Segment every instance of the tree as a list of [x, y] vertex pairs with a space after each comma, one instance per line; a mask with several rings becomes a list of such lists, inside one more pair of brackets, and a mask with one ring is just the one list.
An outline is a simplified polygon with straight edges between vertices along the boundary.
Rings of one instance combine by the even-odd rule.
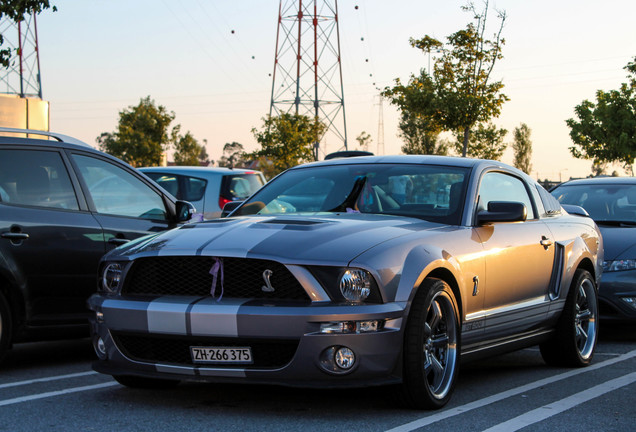
[[398, 78], [395, 87], [385, 89], [382, 94], [403, 111], [411, 112], [429, 119], [430, 123], [437, 123], [442, 130], [451, 131], [461, 131], [463, 135], [461, 154], [465, 157], [468, 153], [471, 130], [479, 123], [488, 122], [491, 118], [499, 116], [503, 104], [509, 98], [501, 92], [504, 86], [502, 81], [491, 82], [491, 75], [497, 61], [503, 58], [502, 49], [505, 42], [501, 35], [506, 18], [505, 12], [498, 11], [499, 27], [492, 40], [485, 37], [489, 6], [486, 0], [482, 11], [477, 11], [472, 2], [461, 9], [473, 13], [474, 22], [469, 23], [467, 27], [448, 36], [446, 46], [440, 41], [427, 35], [418, 40], [410, 39], [411, 46], [421, 49], [424, 53], [441, 52], [441, 56], [435, 60], [432, 73], [422, 69], [419, 76], [411, 75], [408, 85], [402, 85]]
[[[49, 0], [2, 0], [0, 3], [0, 20], [6, 16], [15, 22], [19, 22], [23, 20], [25, 14], [38, 14], [44, 10], [51, 8]], [[11, 48], [2, 48], [0, 51], [0, 65], [5, 68], [10, 67], [11, 52]], [[3, 36], [0, 32], [0, 48], [5, 40]], [[52, 6], [53, 12], [57, 11], [56, 6]]]
[[531, 161], [532, 157], [532, 143], [530, 138], [531, 130], [525, 123], [521, 123], [520, 127], [514, 129], [514, 139], [513, 143], [514, 157], [514, 166], [527, 174], [530, 174], [532, 167]]
[[245, 165], [245, 161], [246, 153], [243, 145], [237, 142], [233, 142], [231, 143], [226, 143], [223, 148], [223, 154], [218, 162], [218, 166], [222, 167], [226, 167], [233, 168], [233, 167]]
[[467, 150], [463, 146], [463, 138], [466, 134], [461, 130], [456, 132], [456, 137], [455, 148], [457, 152], [464, 150], [468, 156], [476, 158], [496, 160], [500, 160], [507, 146], [503, 141], [508, 130], [502, 128], [500, 129], [491, 123], [487, 124], [479, 123], [476, 128], [471, 129], [470, 133], [473, 137]]
[[369, 146], [372, 141], [372, 139], [370, 135], [364, 131], [362, 131], [356, 138], [360, 147], [361, 147], [363, 151], [369, 151]]
[[199, 166], [200, 157], [205, 150], [192, 135], [189, 131], [184, 136], [180, 136], [175, 139], [174, 144], [175, 153], [173, 154], [175, 164], [182, 166]]
[[96, 139], [100, 149], [125, 161], [134, 167], [159, 165], [163, 154], [177, 137], [178, 127], [168, 130], [175, 117], [174, 112], [168, 112], [165, 107], [155, 105], [154, 101], [148, 97], [142, 98], [137, 106], [131, 106], [126, 110], [121, 111], [117, 129], [114, 133], [104, 132]]
[[209, 165], [211, 161], [210, 162], [209, 156], [207, 152], [207, 143], [208, 143], [207, 139], [203, 139], [203, 144], [200, 151], [198, 158], [200, 163], [204, 165]]
[[447, 141], [439, 140], [440, 131], [439, 127], [428, 118], [406, 111], [402, 111], [400, 120], [398, 125], [399, 131], [399, 135], [405, 143], [401, 149], [404, 154], [422, 154], [447, 155], [449, 150]]
[[276, 174], [299, 164], [314, 160], [313, 147], [315, 142], [319, 142], [327, 127], [317, 118], [312, 119], [306, 116], [297, 114], [284, 113], [277, 116], [268, 116], [263, 119], [263, 127], [261, 132], [254, 127], [251, 131], [262, 148], [249, 155], [255, 159], [264, 156], [272, 160]]
[[566, 123], [570, 129], [570, 136], [574, 144], [569, 150], [575, 158], [590, 159], [596, 164], [620, 162], [629, 170], [633, 165], [636, 154], [636, 57], [624, 69], [628, 71], [628, 83], [622, 83], [619, 89], [606, 92], [599, 89], [596, 93], [596, 103], [585, 100], [574, 108], [577, 119], [569, 118]]

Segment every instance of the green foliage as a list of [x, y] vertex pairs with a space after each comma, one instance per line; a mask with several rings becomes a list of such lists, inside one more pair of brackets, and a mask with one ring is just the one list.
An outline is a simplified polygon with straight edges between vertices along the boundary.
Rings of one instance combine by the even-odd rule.
[[210, 162], [209, 156], [206, 149], [207, 145], [207, 139], [203, 139], [203, 144], [201, 147], [198, 158], [200, 163], [207, 166]]
[[[0, 3], [0, 20], [5, 17], [5, 16], [13, 21], [18, 22], [23, 20], [25, 14], [38, 14], [44, 10], [51, 8], [49, 0], [2, 0]], [[5, 68], [10, 67], [11, 52], [11, 48], [0, 49], [0, 65]], [[4, 36], [0, 32], [0, 48], [4, 41]], [[53, 12], [57, 11], [56, 6], [52, 6]]]
[[500, 25], [492, 40], [485, 37], [489, 6], [487, 0], [483, 11], [477, 11], [472, 3], [462, 9], [473, 13], [474, 22], [468, 24], [465, 29], [460, 30], [448, 36], [446, 45], [434, 38], [427, 35], [420, 39], [410, 39], [411, 46], [429, 54], [441, 51], [442, 55], [435, 60], [432, 71], [421, 70], [419, 76], [411, 75], [409, 83], [404, 86], [398, 78], [394, 87], [385, 89], [382, 94], [403, 111], [426, 118], [429, 124], [437, 124], [440, 130], [463, 132], [461, 153], [464, 157], [468, 153], [471, 129], [478, 123], [486, 122], [500, 114], [503, 103], [509, 99], [501, 91], [504, 86], [502, 81], [491, 81], [491, 75], [496, 62], [502, 58], [502, 48], [505, 42], [501, 36], [506, 16], [505, 12], [498, 12]]
[[[470, 134], [473, 136], [466, 151], [466, 155], [471, 157], [483, 159], [500, 160], [507, 146], [503, 141], [507, 133], [507, 129], [499, 129], [492, 123], [487, 124], [479, 123], [477, 127], [470, 130]], [[457, 131], [456, 135], [455, 150], [460, 153], [464, 148], [463, 144], [464, 140], [464, 131]]]
[[429, 118], [417, 115], [408, 111], [402, 111], [400, 120], [398, 125], [399, 131], [399, 135], [405, 143], [401, 149], [404, 154], [418, 154], [447, 155], [449, 150], [448, 145], [445, 141], [439, 140], [440, 130], [438, 126]]
[[359, 145], [363, 151], [369, 151], [369, 146], [372, 141], [372, 139], [370, 135], [364, 131], [363, 131], [356, 137], [356, 141], [357, 139]]
[[246, 163], [245, 159], [246, 155], [243, 145], [237, 142], [230, 143], [226, 143], [223, 148], [223, 154], [218, 161], [218, 167], [228, 167], [230, 168], [244, 166]]
[[532, 143], [530, 138], [531, 130], [525, 123], [521, 123], [520, 127], [514, 129], [514, 134], [513, 132], [514, 140], [512, 145], [514, 152], [514, 166], [527, 174], [530, 174], [532, 167], [531, 161], [532, 157]]
[[[198, 143], [198, 142], [189, 131], [185, 135], [176, 138], [174, 144], [174, 161], [176, 165], [183, 166], [199, 166], [200, 157], [204, 151], [207, 157], [207, 153], [204, 147]], [[175, 130], [179, 130], [175, 126]]]
[[178, 126], [169, 131], [170, 124], [175, 118], [174, 112], [168, 112], [165, 107], [155, 105], [154, 101], [148, 97], [141, 99], [137, 106], [131, 106], [126, 110], [121, 111], [117, 131], [112, 133], [104, 132], [97, 139], [100, 149], [125, 161], [134, 167], [159, 165], [163, 154], [178, 137]]
[[621, 84], [619, 89], [606, 92], [601, 90], [596, 91], [596, 103], [585, 100], [574, 108], [577, 120], [571, 118], [565, 121], [570, 129], [570, 136], [574, 144], [569, 150], [575, 158], [592, 159], [597, 164], [618, 162], [622, 163], [628, 168], [633, 165], [636, 154], [636, 56], [624, 69], [628, 71], [628, 82]]
[[299, 164], [314, 160], [313, 150], [315, 142], [319, 142], [327, 128], [318, 118], [312, 119], [306, 116], [297, 114], [284, 113], [278, 116], [268, 116], [263, 119], [263, 130], [252, 129], [253, 134], [262, 148], [249, 155], [254, 158], [265, 157], [271, 160], [274, 166], [274, 171], [278, 173]]

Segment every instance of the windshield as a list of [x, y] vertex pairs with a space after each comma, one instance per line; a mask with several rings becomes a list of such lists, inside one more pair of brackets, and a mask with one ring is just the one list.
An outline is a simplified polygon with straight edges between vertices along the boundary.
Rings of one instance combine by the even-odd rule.
[[632, 223], [636, 222], [636, 185], [626, 184], [581, 184], [579, 185], [566, 185], [558, 187], [551, 192], [559, 201], [562, 204], [571, 204], [580, 206], [584, 208], [596, 222], [616, 222]]
[[410, 216], [448, 224], [459, 224], [461, 217], [468, 174], [465, 168], [429, 165], [385, 164], [353, 164], [351, 165], [318, 166], [289, 170], [270, 182], [243, 205], [232, 216], [249, 215], [338, 212], [384, 214]]

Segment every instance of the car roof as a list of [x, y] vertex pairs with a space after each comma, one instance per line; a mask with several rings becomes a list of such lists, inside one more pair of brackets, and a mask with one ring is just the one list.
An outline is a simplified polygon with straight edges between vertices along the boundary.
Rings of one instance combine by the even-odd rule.
[[388, 163], [405, 164], [425, 164], [454, 166], [470, 168], [495, 168], [499, 167], [508, 170], [513, 171], [525, 176], [523, 172], [511, 166], [499, 161], [451, 156], [423, 155], [389, 155], [385, 156], [362, 156], [346, 158], [339, 158], [299, 165], [289, 169], [301, 169], [305, 167], [321, 165], [338, 165], [361, 164]]
[[145, 167], [139, 168], [140, 171], [145, 172], [162, 172], [174, 174], [193, 175], [191, 174], [208, 175], [219, 175], [242, 174], [260, 174], [261, 171], [249, 169], [236, 168], [212, 167], [190, 166], [170, 166], [164, 167], [161, 166], [157, 167]]
[[[58, 148], [66, 148], [73, 149], [90, 150], [101, 153], [103, 153], [88, 144], [74, 138], [67, 136], [58, 134], [42, 133], [41, 136], [48, 136], [54, 139], [46, 139], [27, 137], [0, 135], [0, 144], [9, 145], [32, 146], [40, 146]], [[6, 128], [0, 128], [0, 133], [5, 133]], [[30, 134], [34, 134], [38, 131], [29, 131]], [[25, 133], [21, 131], [20, 133]]]
[[584, 185], [592, 185], [625, 184], [636, 184], [636, 177], [594, 177], [592, 178], [580, 179], [572, 180], [562, 183], [556, 186], [555, 189], [559, 187], [565, 186]]

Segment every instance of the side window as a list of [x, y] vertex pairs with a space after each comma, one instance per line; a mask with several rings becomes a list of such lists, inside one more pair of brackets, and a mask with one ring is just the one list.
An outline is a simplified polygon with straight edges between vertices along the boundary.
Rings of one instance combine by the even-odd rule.
[[206, 187], [207, 181], [199, 178], [184, 176], [184, 189], [182, 195], [184, 200], [189, 201], [198, 201], [202, 199], [204, 195]]
[[60, 154], [53, 151], [25, 150], [0, 150], [0, 200], [5, 203], [61, 209], [79, 210], [78, 202], [70, 179]]
[[561, 212], [561, 206], [558, 200], [554, 197], [542, 187], [538, 184], [536, 187], [541, 199], [547, 215], [551, 215], [560, 214]]
[[145, 174], [171, 194], [175, 197], [181, 199], [179, 196], [179, 188], [178, 179], [176, 175], [165, 174], [150, 172]]
[[488, 172], [482, 177], [479, 193], [479, 199], [478, 210], [486, 210], [490, 201], [511, 201], [524, 203], [527, 209], [527, 219], [534, 219], [535, 217], [531, 199], [523, 182], [519, 179], [510, 175], [499, 172]]
[[78, 166], [86, 184], [94, 204], [98, 213], [155, 220], [167, 220], [167, 215], [163, 201], [160, 195], [139, 179], [122, 168], [113, 164], [97, 158], [74, 154], [73, 157]]

